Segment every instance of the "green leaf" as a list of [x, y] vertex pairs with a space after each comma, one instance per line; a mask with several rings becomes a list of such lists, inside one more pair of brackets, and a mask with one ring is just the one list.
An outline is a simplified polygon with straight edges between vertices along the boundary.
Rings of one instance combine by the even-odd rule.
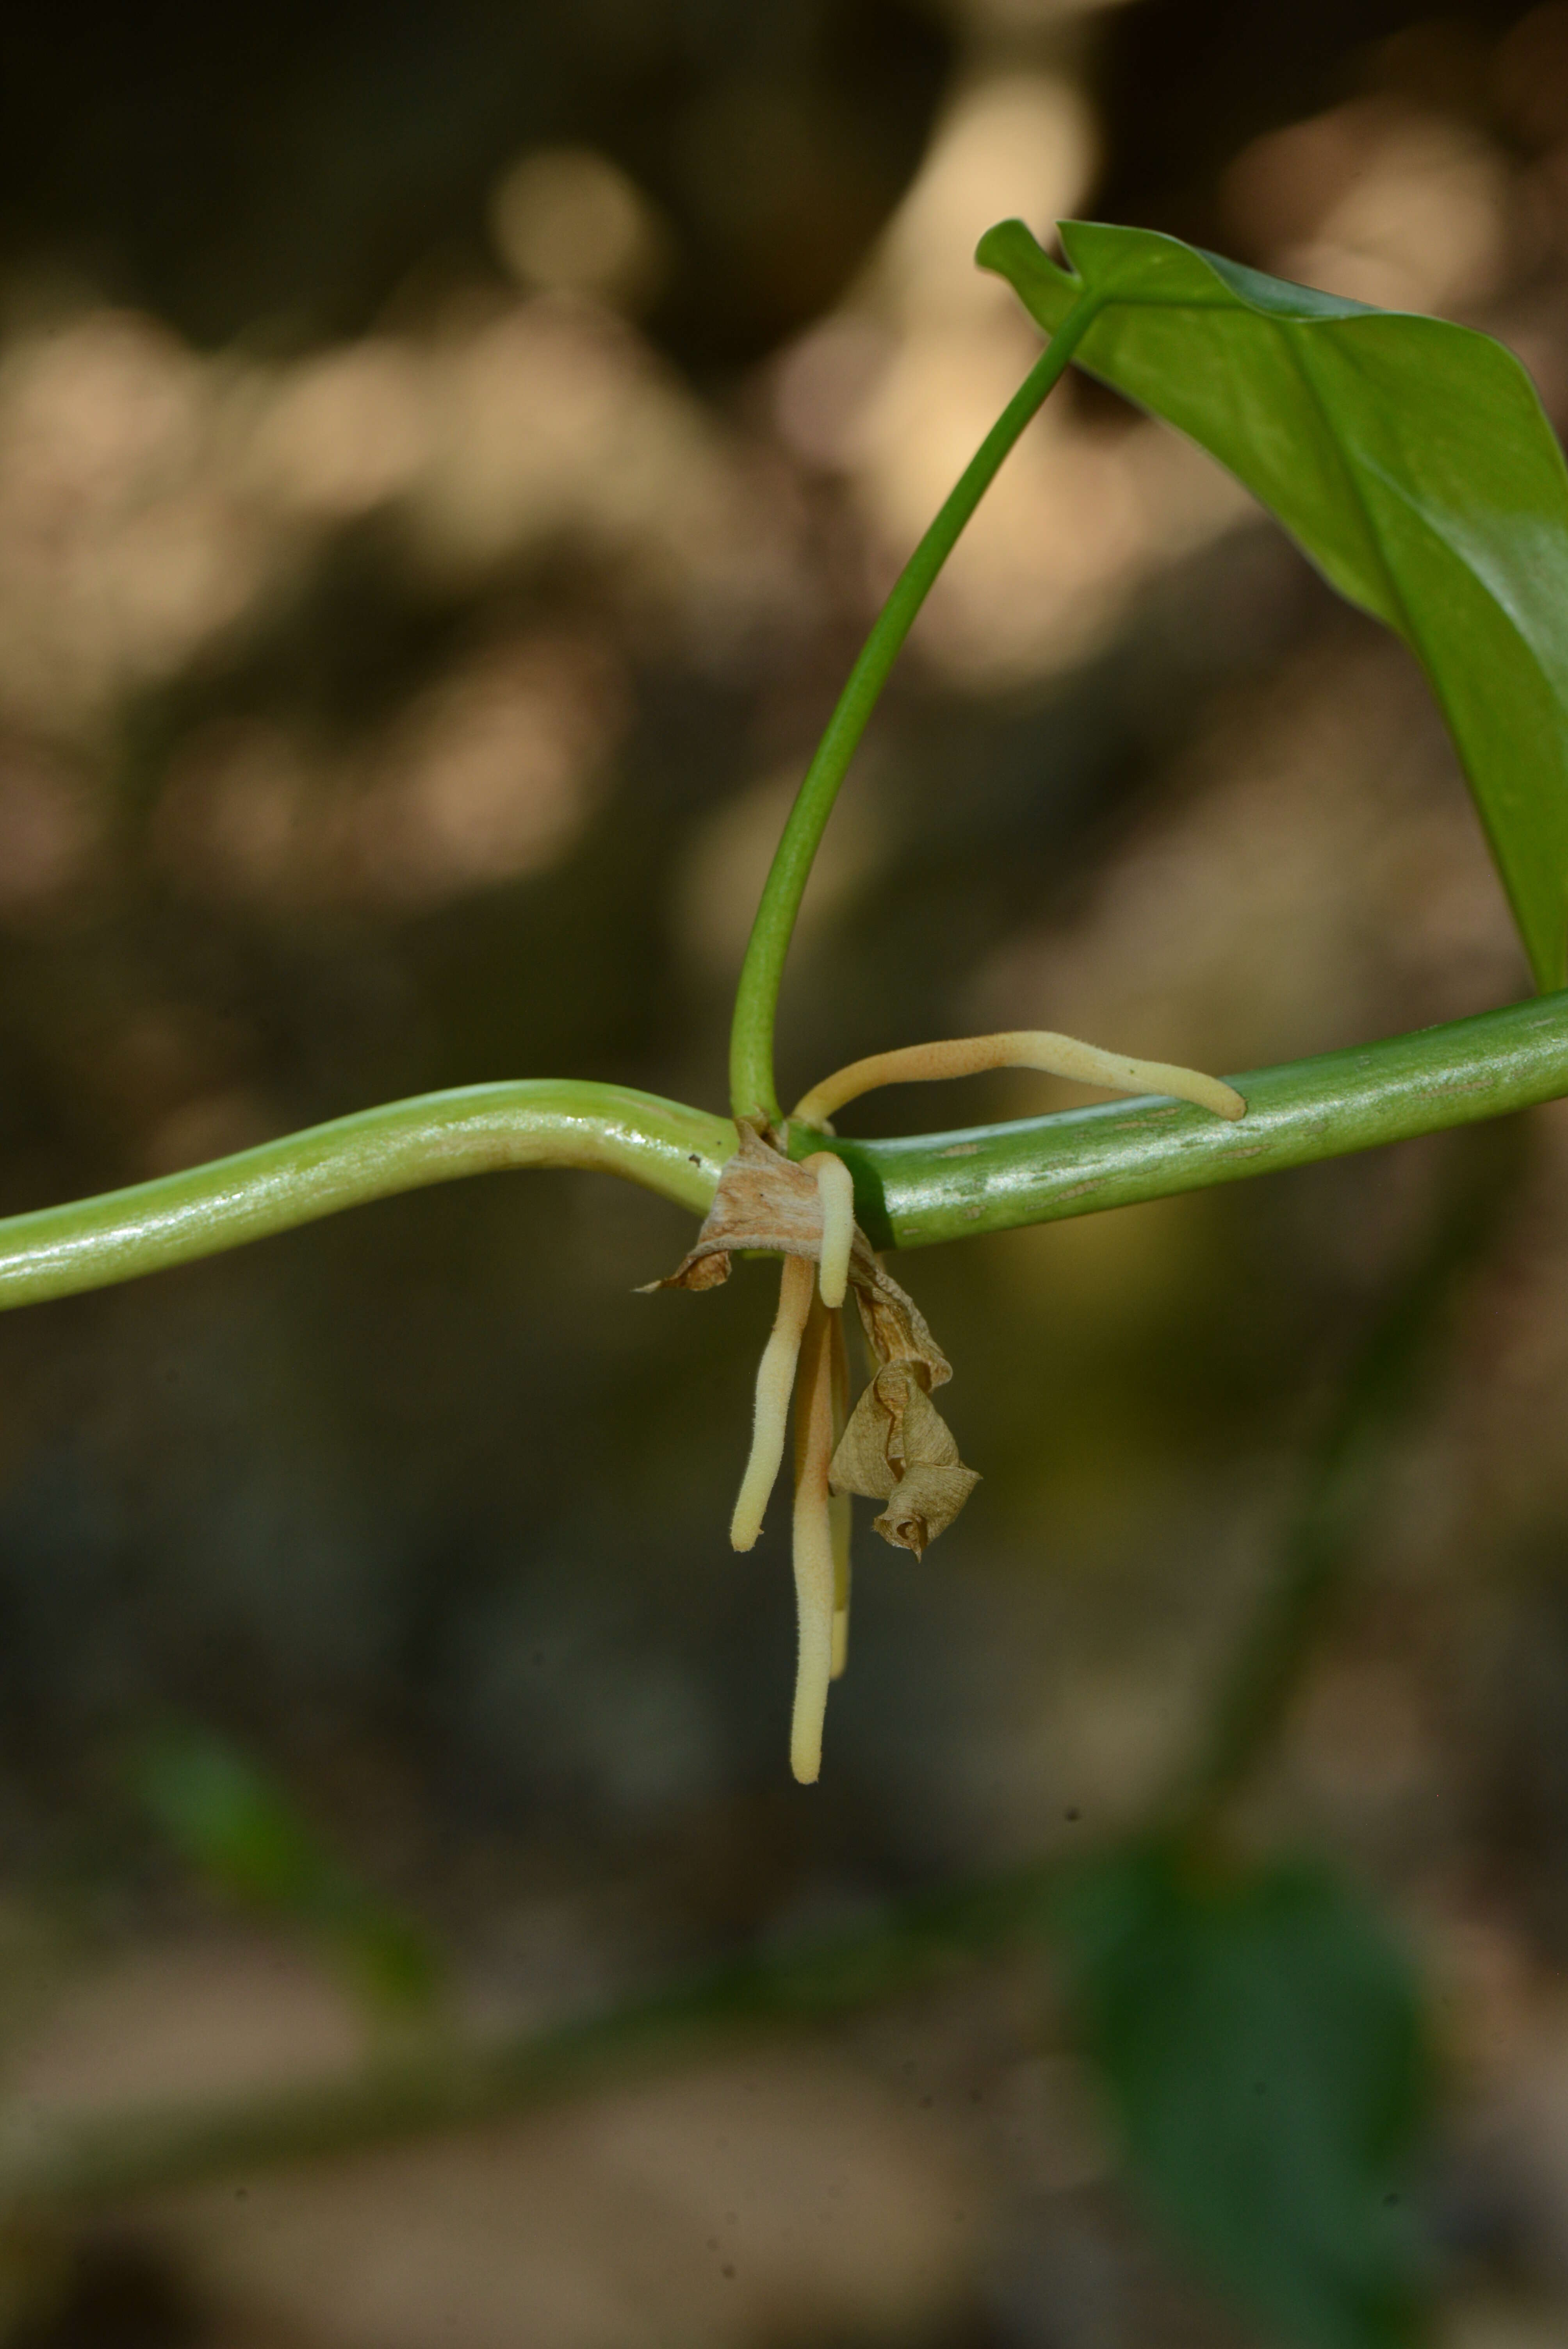
[[376, 2006], [406, 2009], [428, 2007], [437, 1989], [438, 1970], [427, 1943], [409, 1921], [386, 1907], [358, 1880], [300, 1813], [284, 1790], [228, 1742], [184, 1729], [163, 1735], [146, 1752], [138, 1773], [138, 1791], [150, 1816], [184, 1861], [227, 1898], [303, 1922], [324, 1940], [364, 1996]]
[[1323, 1871], [1283, 1864], [1233, 1877], [1202, 1876], [1191, 1857], [1161, 1845], [1089, 1864], [1063, 1891], [1055, 1916], [1087, 2052], [1106, 2083], [1133, 2175], [1157, 2215], [1202, 2271], [1284, 2340], [1314, 2349], [1389, 2349], [1414, 2337], [1414, 2263], [1398, 2188], [1428, 2104], [1429, 2065], [1413, 1973], [1360, 1903]]
[[1077, 349], [1077, 364], [1184, 431], [1229, 468], [1283, 523], [1339, 593], [1396, 630], [1422, 662], [1457, 747], [1540, 988], [1568, 984], [1568, 470], [1527, 372], [1499, 342], [1446, 321], [1376, 310], [1274, 279], [1149, 231], [1078, 222], [1060, 225], [1071, 273], [1054, 264], [1016, 220], [987, 232], [976, 258], [1007, 279], [1040, 326], [1052, 332], [1087, 286], [1106, 302]]

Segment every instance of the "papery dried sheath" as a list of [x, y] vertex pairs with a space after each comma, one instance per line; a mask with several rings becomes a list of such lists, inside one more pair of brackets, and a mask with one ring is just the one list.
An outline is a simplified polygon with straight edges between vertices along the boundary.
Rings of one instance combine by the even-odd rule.
[[[649, 1288], [677, 1286], [701, 1291], [727, 1279], [734, 1253], [754, 1250], [820, 1260], [822, 1226], [821, 1196], [814, 1174], [785, 1157], [752, 1125], [742, 1123], [737, 1152], [727, 1161], [707, 1215], [690, 1250], [672, 1274]], [[913, 1301], [880, 1265], [859, 1225], [855, 1226], [849, 1274], [868, 1341], [878, 1361], [907, 1361], [917, 1364], [928, 1388], [946, 1382], [952, 1370]]]
[[814, 1174], [783, 1156], [751, 1124], [739, 1124], [738, 1150], [725, 1164], [709, 1209], [692, 1247], [673, 1273], [649, 1288], [675, 1286], [698, 1290], [719, 1285], [728, 1278], [733, 1253], [754, 1250], [820, 1259], [822, 1219], [820, 1196]]

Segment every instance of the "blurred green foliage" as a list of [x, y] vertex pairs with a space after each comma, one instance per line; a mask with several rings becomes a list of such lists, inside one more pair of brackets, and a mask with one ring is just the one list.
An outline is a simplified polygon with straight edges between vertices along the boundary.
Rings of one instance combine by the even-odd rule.
[[195, 1729], [169, 1730], [148, 1747], [137, 1771], [138, 1791], [148, 1814], [185, 1864], [222, 1897], [307, 1929], [372, 2010], [406, 2014], [427, 2014], [438, 1999], [441, 1976], [436, 1954], [414, 1924], [383, 1903], [344, 1862], [277, 1782], [230, 1742]]
[[1317, 2349], [1387, 2349], [1414, 2336], [1416, 2306], [1411, 2239], [1399, 2199], [1406, 2167], [1430, 2100], [1431, 2071], [1412, 1966], [1361, 1899], [1322, 1868], [1283, 1861], [1241, 1871], [1212, 1867], [1190, 1848], [1161, 1841], [1087, 1865], [1063, 1889], [1055, 1909], [1089, 2054], [1106, 2081], [1137, 2181], [1163, 2221], [1215, 2281], [1253, 2308], [1283, 2339]]

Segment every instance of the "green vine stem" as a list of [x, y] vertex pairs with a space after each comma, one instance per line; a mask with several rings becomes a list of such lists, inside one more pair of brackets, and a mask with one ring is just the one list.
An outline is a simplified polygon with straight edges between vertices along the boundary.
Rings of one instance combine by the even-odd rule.
[[107, 1285], [231, 1248], [377, 1198], [468, 1174], [529, 1166], [590, 1167], [622, 1175], [701, 1214], [736, 1143], [730, 1123], [641, 1092], [589, 1081], [527, 1080], [473, 1086], [406, 1100], [331, 1122], [197, 1167], [92, 1198], [0, 1220], [0, 1309]]
[[[1122, 1102], [991, 1126], [890, 1141], [831, 1143], [855, 1174], [858, 1216], [875, 1246], [907, 1248], [1098, 1211], [1259, 1174], [1488, 1119], [1568, 1093], [1568, 991], [1379, 1042], [1237, 1077], [1249, 1113], [1233, 1124], [1171, 1101]], [[96, 1197], [0, 1219], [0, 1309], [105, 1286], [261, 1238], [362, 1202], [470, 1174], [524, 1166], [583, 1166], [620, 1174], [697, 1214], [705, 1211], [736, 1137], [729, 1121], [647, 1093], [591, 1082], [528, 1080], [464, 1088], [370, 1110], [190, 1170]], [[801, 1150], [823, 1147], [821, 1135], [800, 1135]]]
[[774, 1075], [773, 1036], [783, 966], [810, 872], [843, 777], [913, 623], [958, 538], [1010, 450], [1061, 376], [1101, 303], [1100, 295], [1086, 294], [1073, 305], [954, 488], [898, 578], [849, 677], [800, 787], [779, 843], [758, 907], [738, 988], [731, 1031], [730, 1080], [733, 1114], [777, 1124], [780, 1116]]
[[[1170, 1099], [1121, 1102], [968, 1131], [867, 1143], [832, 1143], [857, 1175], [857, 1215], [874, 1245], [909, 1248], [973, 1234], [1069, 1217], [1292, 1167], [1487, 1119], [1568, 1093], [1568, 990], [1397, 1038], [1230, 1078], [1247, 1102], [1247, 1116], [1233, 1123]], [[801, 1134], [800, 1151], [822, 1144]]]

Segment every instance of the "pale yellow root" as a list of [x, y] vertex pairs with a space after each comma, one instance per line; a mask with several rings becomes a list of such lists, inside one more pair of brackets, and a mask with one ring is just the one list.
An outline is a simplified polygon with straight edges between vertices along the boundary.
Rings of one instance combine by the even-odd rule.
[[[848, 1494], [832, 1494], [830, 1504], [830, 1520], [832, 1540], [834, 1569], [831, 1678], [841, 1678], [847, 1665], [851, 1571], [852, 1504]], [[832, 1442], [835, 1454], [847, 1421], [849, 1410], [849, 1362], [842, 1314], [832, 1316], [830, 1363], [832, 1406]]]
[[830, 1517], [834, 1574], [834, 1604], [832, 1619], [830, 1676], [834, 1681], [841, 1677], [847, 1666], [848, 1653], [851, 1573], [851, 1539], [852, 1528], [851, 1502], [848, 1495], [830, 1495]]
[[1245, 1115], [1244, 1097], [1222, 1081], [1181, 1066], [1127, 1058], [1050, 1031], [1006, 1031], [985, 1036], [936, 1042], [873, 1055], [845, 1067], [810, 1090], [797, 1105], [792, 1116], [809, 1125], [821, 1127], [844, 1105], [869, 1091], [896, 1082], [953, 1078], [1004, 1067], [1031, 1068], [1080, 1081], [1133, 1093], [1156, 1092], [1187, 1100], [1229, 1121]]
[[790, 1761], [793, 1776], [801, 1784], [814, 1784], [820, 1772], [823, 1723], [832, 1669], [835, 1571], [828, 1478], [832, 1451], [831, 1317], [814, 1299], [801, 1350], [795, 1411], [795, 1482], [793, 1558], [798, 1615], [798, 1661], [791, 1728]]
[[846, 1164], [832, 1152], [817, 1152], [802, 1161], [804, 1167], [815, 1174], [821, 1208], [822, 1226], [819, 1268], [819, 1287], [821, 1301], [830, 1310], [837, 1310], [846, 1300], [854, 1225], [853, 1179]]
[[807, 1257], [784, 1257], [778, 1312], [758, 1369], [752, 1444], [732, 1518], [730, 1538], [735, 1550], [749, 1550], [758, 1537], [767, 1504], [781, 1465], [788, 1426], [789, 1408], [801, 1340], [812, 1300], [815, 1269]]

